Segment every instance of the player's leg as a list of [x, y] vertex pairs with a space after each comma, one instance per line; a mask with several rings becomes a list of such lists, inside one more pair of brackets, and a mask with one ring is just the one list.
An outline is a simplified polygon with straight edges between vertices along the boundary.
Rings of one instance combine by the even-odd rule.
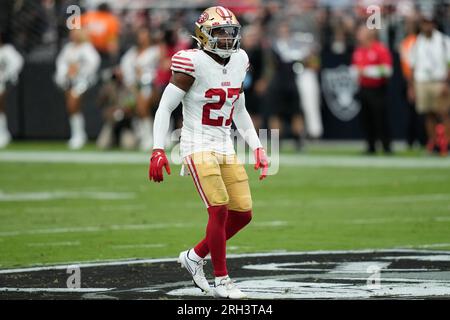
[[[238, 232], [244, 228], [251, 220], [252, 216], [252, 201], [248, 181], [248, 177], [242, 164], [238, 163], [237, 157], [234, 155], [229, 156], [218, 156], [219, 158], [221, 175], [229, 197], [228, 209], [228, 213], [225, 230], [227, 240], [234, 236]], [[215, 282], [215, 289], [214, 294], [219, 297], [226, 298], [228, 297], [236, 299], [246, 298], [246, 296], [233, 282], [228, 275], [220, 276], [216, 275]], [[206, 257], [209, 250], [209, 242], [204, 239], [195, 247], [195, 251]]]
[[387, 96], [387, 92], [385, 87], [381, 87], [376, 89], [372, 89], [373, 95], [371, 101], [373, 112], [373, 118], [375, 130], [375, 137], [380, 140], [382, 144], [383, 150], [386, 154], [391, 154], [391, 143], [389, 121], [388, 116], [387, 103], [388, 105]]
[[296, 150], [299, 151], [303, 148], [302, 142], [302, 138], [304, 135], [304, 116], [303, 107], [300, 98], [298, 89], [295, 87], [288, 91], [288, 98], [286, 102], [287, 104], [286, 115], [291, 119], [290, 123], [291, 127], [291, 134], [295, 141]]
[[361, 88], [360, 91], [361, 113], [361, 122], [365, 135], [367, 147], [366, 152], [368, 154], [374, 154], [376, 150], [375, 147], [375, 136], [373, 124], [373, 120], [372, 107], [369, 94], [367, 89]]
[[[185, 158], [184, 160], [185, 164], [188, 168], [198, 192], [207, 209], [209, 216], [206, 231], [206, 238], [200, 242], [205, 241], [210, 249], [211, 259], [213, 266], [215, 277], [222, 277], [228, 274], [226, 263], [226, 237], [225, 228], [228, 212], [227, 206], [229, 198], [222, 178], [218, 160], [212, 152], [199, 152]], [[205, 291], [209, 291], [209, 285], [206, 280], [203, 273], [203, 260], [206, 255], [196, 252], [195, 248], [181, 253], [179, 261], [192, 273], [195, 284]]]
[[139, 91], [137, 95], [136, 105], [136, 109], [138, 117], [138, 134], [140, 142], [140, 149], [146, 151], [150, 150], [153, 143], [153, 138], [152, 134], [153, 128], [153, 120], [151, 116], [150, 107], [151, 100], [152, 90], [150, 86], [143, 86]]
[[446, 156], [448, 153], [448, 146], [450, 139], [450, 118], [449, 114], [450, 100], [450, 96], [447, 94], [442, 94], [444, 88], [442, 87], [448, 84], [444, 83], [437, 86], [436, 91], [436, 103], [435, 107], [440, 119], [441, 124], [436, 127], [437, 144], [439, 148], [441, 155]]
[[11, 139], [11, 138], [10, 134], [8, 130], [7, 119], [5, 111], [6, 97], [6, 90], [3, 85], [4, 84], [0, 83], [0, 148], [3, 148], [8, 145]]
[[[252, 202], [248, 179], [244, 166], [238, 162], [236, 155], [224, 157], [226, 160], [221, 166], [221, 173], [229, 196], [228, 213], [228, 217], [226, 225], [227, 238], [229, 239], [241, 230], [251, 221], [252, 215]], [[247, 296], [233, 283], [229, 277], [223, 278], [215, 278], [215, 292], [218, 297], [228, 297], [237, 299], [241, 299]]]
[[432, 153], [435, 145], [435, 129], [437, 122], [436, 115], [433, 110], [433, 83], [419, 83], [415, 82], [416, 103], [416, 107], [419, 114], [424, 114], [424, 118], [425, 130], [427, 138], [427, 150]]
[[83, 147], [87, 140], [87, 135], [85, 131], [85, 122], [84, 117], [81, 111], [81, 94], [76, 93], [74, 89], [65, 92], [66, 102], [66, 106], [69, 116], [69, 121], [71, 132], [71, 136], [68, 144], [70, 149], [79, 149]]
[[[227, 157], [230, 159], [230, 163], [225, 163], [220, 165], [222, 177], [225, 184], [229, 197], [228, 212], [228, 216], [225, 229], [226, 233], [226, 239], [229, 240], [231, 238], [251, 221], [252, 217], [252, 202], [250, 190], [248, 182], [248, 177], [242, 164], [237, 162], [237, 157], [235, 155]], [[204, 258], [209, 252], [208, 245], [206, 238], [195, 247], [195, 252]]]

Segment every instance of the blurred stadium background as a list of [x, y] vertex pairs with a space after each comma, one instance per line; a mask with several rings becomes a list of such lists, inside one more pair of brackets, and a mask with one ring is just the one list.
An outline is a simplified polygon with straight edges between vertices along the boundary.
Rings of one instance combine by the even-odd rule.
[[[110, 118], [101, 97], [122, 57], [135, 42], [136, 33], [143, 28], [150, 31], [153, 45], [164, 50], [156, 71], [148, 110], [154, 114], [158, 104], [158, 95], [167, 83], [171, 50], [195, 46], [190, 37], [194, 23], [203, 9], [213, 5], [223, 5], [235, 12], [243, 26], [242, 47], [248, 51], [253, 66], [246, 82], [249, 107], [257, 128], [282, 128], [281, 171], [261, 184], [248, 166], [255, 208], [255, 223], [233, 240], [229, 248], [233, 252], [249, 252], [385, 248], [419, 248], [450, 249], [450, 163], [448, 157], [430, 156], [425, 149], [426, 139], [423, 121], [408, 103], [400, 58], [401, 43], [419, 22], [422, 13], [433, 14], [439, 30], [450, 35], [450, 1], [316, 0], [291, 1], [239, 0], [208, 1], [204, 0], [165, 1], [153, 0], [78, 1], [64, 0], [1, 0], [0, 5], [0, 26], [3, 42], [12, 44], [23, 56], [25, 62], [17, 83], [8, 85], [6, 105], [8, 124], [13, 140], [0, 154], [0, 268], [41, 264], [143, 257], [174, 257], [203, 234], [206, 215], [190, 180], [173, 174], [161, 186], [147, 182], [148, 152], [139, 151], [135, 143], [125, 144], [127, 151], [121, 151], [108, 143], [99, 143], [100, 132]], [[102, 59], [97, 83], [85, 93], [82, 103], [89, 143], [80, 151], [68, 151], [66, 144], [70, 130], [63, 92], [54, 83], [56, 57], [68, 40], [69, 32], [66, 27], [69, 5], [79, 5], [83, 14], [95, 11], [105, 2], [120, 29], [94, 41]], [[394, 155], [370, 157], [361, 154], [365, 149], [356, 89], [350, 75], [351, 56], [357, 45], [355, 38], [358, 23], [367, 19], [369, 5], [380, 5], [382, 21], [379, 37], [393, 57], [393, 73], [387, 84], [388, 125], [392, 134]], [[180, 109], [174, 116], [174, 127], [179, 127], [181, 116]], [[135, 98], [131, 98], [131, 118], [136, 116]]]

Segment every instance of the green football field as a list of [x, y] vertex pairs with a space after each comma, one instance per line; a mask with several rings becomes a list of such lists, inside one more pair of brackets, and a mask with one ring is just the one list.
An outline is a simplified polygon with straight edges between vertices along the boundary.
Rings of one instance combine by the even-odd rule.
[[[0, 268], [89, 261], [143, 258], [176, 257], [180, 251], [193, 246], [204, 234], [208, 214], [189, 177], [179, 177], [180, 166], [172, 165], [172, 175], [159, 185], [147, 180], [147, 154], [136, 152], [125, 153], [128, 157], [121, 158], [119, 152], [97, 152], [92, 145], [79, 152], [67, 152], [63, 143], [17, 143], [0, 152]], [[254, 204], [254, 218], [250, 226], [228, 243], [228, 251], [232, 253], [350, 249], [407, 248], [450, 249], [450, 160], [427, 156], [419, 152], [401, 152], [392, 157], [376, 156], [375, 161], [361, 157], [357, 150], [327, 146], [310, 148], [307, 152], [296, 155], [286, 150], [286, 162], [282, 159], [279, 172], [261, 183], [251, 166], [247, 166]]]

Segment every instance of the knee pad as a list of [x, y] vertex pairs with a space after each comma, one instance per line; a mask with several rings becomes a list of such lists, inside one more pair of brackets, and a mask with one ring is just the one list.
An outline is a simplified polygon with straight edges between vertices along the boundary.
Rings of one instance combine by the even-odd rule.
[[247, 180], [242, 181], [233, 184], [228, 187], [233, 190], [229, 193], [233, 195], [229, 199], [228, 209], [234, 211], [243, 212], [248, 211], [252, 209], [252, 200]]

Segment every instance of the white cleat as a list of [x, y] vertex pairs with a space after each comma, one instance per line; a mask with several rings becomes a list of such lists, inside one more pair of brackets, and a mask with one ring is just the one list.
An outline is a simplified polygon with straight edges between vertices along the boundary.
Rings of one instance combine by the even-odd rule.
[[68, 145], [69, 149], [76, 150], [80, 149], [86, 144], [87, 140], [86, 136], [84, 135], [80, 135], [78, 136], [73, 137], [68, 141]]
[[188, 250], [180, 253], [178, 260], [182, 267], [187, 269], [192, 276], [194, 285], [206, 293], [210, 292], [211, 288], [204, 274], [203, 267], [206, 263], [203, 259], [198, 262], [190, 258], [189, 259], [189, 254], [190, 250]]
[[230, 278], [229, 276], [228, 276], [220, 278], [216, 278], [215, 282], [214, 295], [216, 298], [237, 299], [243, 299], [247, 298], [247, 295], [240, 290]]

